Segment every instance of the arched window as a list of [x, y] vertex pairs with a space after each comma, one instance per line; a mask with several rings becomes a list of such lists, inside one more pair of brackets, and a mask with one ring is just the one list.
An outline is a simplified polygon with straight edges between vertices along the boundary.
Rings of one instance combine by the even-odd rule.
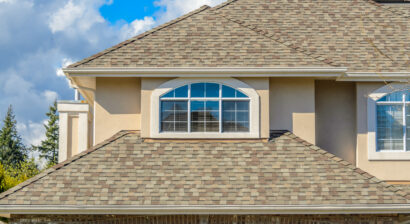
[[383, 96], [376, 103], [376, 139], [377, 151], [410, 151], [410, 90], [405, 90], [393, 92]]
[[191, 133], [206, 132], [227, 133], [250, 132], [250, 98], [242, 92], [226, 85], [218, 83], [206, 82], [200, 82], [198, 83], [191, 83], [171, 90], [160, 96], [160, 132], [182, 132]]

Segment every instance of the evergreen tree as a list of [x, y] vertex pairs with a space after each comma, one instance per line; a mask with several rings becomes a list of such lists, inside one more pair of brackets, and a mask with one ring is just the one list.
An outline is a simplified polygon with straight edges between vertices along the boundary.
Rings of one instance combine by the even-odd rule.
[[0, 132], [0, 162], [5, 165], [15, 167], [19, 165], [20, 163], [25, 161], [26, 157], [26, 148], [22, 142], [21, 138], [17, 133], [15, 116], [13, 112], [12, 106], [10, 105], [6, 114], [6, 116], [3, 122], [3, 126]]
[[59, 131], [57, 109], [57, 102], [55, 101], [49, 108], [49, 112], [46, 113], [46, 114], [48, 118], [48, 122], [44, 126], [46, 130], [46, 139], [42, 141], [40, 146], [39, 146], [33, 147], [40, 152], [40, 157], [45, 159], [47, 162], [47, 167], [51, 166], [57, 163], [58, 155], [58, 147]]

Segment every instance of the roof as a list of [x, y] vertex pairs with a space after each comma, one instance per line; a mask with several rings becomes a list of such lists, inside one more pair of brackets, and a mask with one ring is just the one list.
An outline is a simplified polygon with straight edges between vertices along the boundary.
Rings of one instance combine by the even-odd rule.
[[81, 61], [68, 67], [71, 68], [136, 67], [305, 67], [348, 67], [349, 71], [364, 72], [408, 72], [410, 68], [410, 45], [408, 41], [410, 26], [409, 20], [410, 14], [404, 7], [391, 7], [392, 4], [379, 4], [370, 0], [340, 0], [336, 1], [320, 0], [308, 0], [297, 2], [290, 0], [231, 0], [213, 8], [205, 6], [193, 12]]
[[0, 195], [0, 206], [10, 207], [18, 205], [33, 206], [114, 206], [189, 206], [245, 206], [278, 205], [282, 206], [293, 205], [385, 205], [410, 203], [409, 193], [387, 184], [333, 155], [307, 142], [288, 132], [274, 137], [268, 142], [243, 141], [239, 142], [225, 141], [143, 141], [136, 132], [121, 132], [114, 137], [87, 151], [80, 154], [5, 192]]

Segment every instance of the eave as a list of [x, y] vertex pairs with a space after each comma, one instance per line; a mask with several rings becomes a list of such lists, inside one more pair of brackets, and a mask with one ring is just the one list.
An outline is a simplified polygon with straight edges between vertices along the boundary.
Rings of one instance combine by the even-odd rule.
[[236, 206], [215, 205], [205, 206], [69, 206], [47, 205], [14, 205], [0, 206], [0, 213], [4, 215], [9, 214], [99, 214], [132, 215], [153, 215], [198, 214], [286, 214], [389, 214], [410, 213], [410, 204], [378, 204], [374, 205], [288, 205]]

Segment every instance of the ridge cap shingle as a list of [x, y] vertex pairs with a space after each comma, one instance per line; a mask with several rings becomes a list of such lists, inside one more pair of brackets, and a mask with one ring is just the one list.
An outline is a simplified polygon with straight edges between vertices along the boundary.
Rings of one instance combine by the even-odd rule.
[[328, 157], [329, 159], [334, 161], [340, 164], [358, 174], [368, 180], [376, 184], [382, 185], [384, 188], [404, 198], [410, 203], [410, 192], [408, 192], [384, 181], [379, 179], [371, 174], [355, 166], [349, 162], [313, 144], [303, 139], [291, 132], [287, 132], [289, 133], [285, 133], [286, 136], [302, 144], [309, 149], [317, 152]]
[[104, 55], [120, 48], [134, 42], [143, 38], [172, 25], [184, 20], [192, 16], [211, 8], [212, 7], [206, 6], [208, 5], [203, 5], [203, 6], [195, 10], [190, 12], [170, 21], [156, 27], [138, 35], [117, 44], [100, 52], [93, 55], [77, 62], [66, 67], [69, 68], [74, 68], [98, 58]]
[[47, 176], [52, 173], [53, 173], [83, 157], [97, 150], [106, 146], [127, 135], [131, 133], [135, 133], [137, 131], [119, 131], [119, 132], [115, 134], [109, 138], [98, 144], [85, 151], [78, 154], [70, 158], [51, 167], [47, 169], [35, 176], [15, 186], [0, 194], [0, 200], [1, 200], [14, 193], [18, 191]]

